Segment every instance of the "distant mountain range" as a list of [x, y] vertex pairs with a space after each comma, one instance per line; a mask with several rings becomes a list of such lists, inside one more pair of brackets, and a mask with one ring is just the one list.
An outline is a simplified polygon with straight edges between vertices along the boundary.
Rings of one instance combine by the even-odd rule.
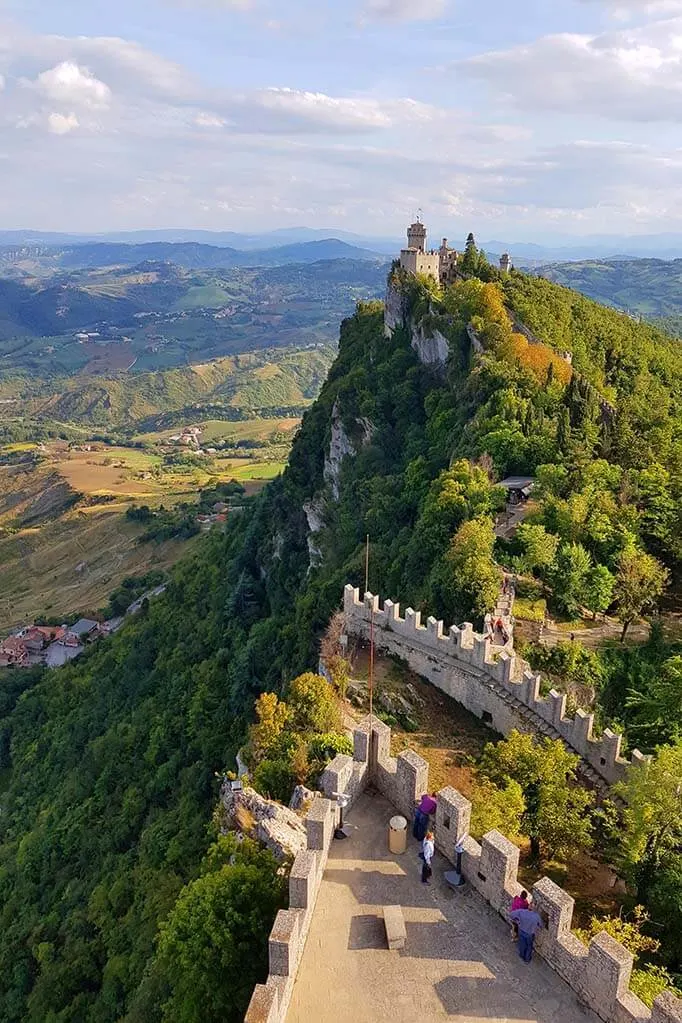
[[[181, 244], [192, 243], [256, 254], [312, 243], [344, 243], [356, 250], [367, 250], [373, 255], [395, 255], [404, 242], [404, 235], [385, 237], [362, 235], [333, 228], [292, 227], [261, 233], [248, 233], [186, 229], [163, 229], [104, 233], [62, 233], [28, 230], [0, 231], [0, 246], [35, 246], [66, 247], [96, 244], [114, 244], [139, 245], [152, 243]], [[532, 265], [555, 260], [566, 261], [600, 258], [614, 259], [655, 258], [670, 259], [682, 257], [682, 233], [662, 233], [646, 235], [591, 235], [580, 238], [564, 235], [539, 243], [509, 239], [496, 239], [479, 242], [490, 256], [509, 251], [518, 264]], [[437, 246], [441, 234], [447, 234], [452, 244], [463, 247], [469, 226], [431, 223], [431, 242]], [[338, 258], [337, 254], [315, 258]], [[279, 259], [290, 258], [284, 253], [280, 253]], [[350, 258], [363, 258], [354, 253]]]
[[114, 266], [136, 266], [143, 262], [168, 263], [187, 269], [248, 267], [270, 267], [342, 259], [380, 263], [387, 261], [385, 254], [358, 247], [337, 239], [326, 239], [278, 246], [267, 249], [242, 250], [224, 246], [208, 245], [196, 242], [148, 242], [137, 244], [118, 242], [80, 242], [76, 244], [49, 244], [37, 240], [0, 245], [0, 274], [13, 275], [52, 273], [58, 270], [75, 270]]

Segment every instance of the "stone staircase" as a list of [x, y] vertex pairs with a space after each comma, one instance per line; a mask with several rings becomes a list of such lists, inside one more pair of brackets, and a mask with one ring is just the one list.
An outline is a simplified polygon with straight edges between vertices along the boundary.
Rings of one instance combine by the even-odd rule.
[[[486, 629], [490, 635], [494, 646], [512, 649], [513, 645], [513, 615], [514, 591], [511, 576], [505, 573], [504, 577], [505, 583], [499, 592], [495, 606], [491, 615], [486, 615], [485, 622]], [[507, 638], [506, 642], [495, 624], [501, 620]]]

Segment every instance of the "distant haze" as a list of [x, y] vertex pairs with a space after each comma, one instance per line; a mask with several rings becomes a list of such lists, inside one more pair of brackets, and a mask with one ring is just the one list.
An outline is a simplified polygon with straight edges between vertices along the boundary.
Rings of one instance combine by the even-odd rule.
[[[265, 264], [332, 258], [372, 259], [396, 255], [405, 241], [404, 237], [383, 237], [367, 236], [334, 228], [320, 229], [293, 227], [259, 233], [181, 229], [161, 229], [87, 234], [24, 230], [0, 231], [0, 247], [23, 246], [44, 246], [57, 247], [99, 243], [139, 246], [153, 244], [197, 244], [254, 253], [249, 263], [259, 261], [256, 253], [267, 252]], [[527, 240], [499, 239], [478, 241], [492, 259], [508, 251], [518, 265], [532, 266], [553, 261], [566, 261], [596, 258], [648, 258], [673, 259], [682, 257], [682, 232], [653, 235], [618, 236], [594, 235], [579, 239], [559, 235], [543, 244]], [[448, 237], [454, 248], [463, 248], [467, 231]], [[431, 232], [427, 243], [435, 247], [440, 243], [441, 233]], [[160, 256], [141, 254], [139, 258], [164, 258]], [[226, 265], [223, 259], [218, 259], [215, 265]], [[235, 260], [245, 266], [247, 260]]]

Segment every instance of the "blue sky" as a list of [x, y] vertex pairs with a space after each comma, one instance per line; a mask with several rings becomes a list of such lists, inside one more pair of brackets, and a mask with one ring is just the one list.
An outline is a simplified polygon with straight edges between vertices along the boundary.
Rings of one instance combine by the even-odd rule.
[[532, 240], [599, 233], [634, 234], [682, 230], [682, 0], [480, 0], [475, 4], [452, 0], [117, 0], [0, 0], [0, 227], [86, 231], [185, 226], [250, 232], [297, 225], [397, 236], [419, 206], [434, 235], [456, 238], [470, 228], [485, 238]]

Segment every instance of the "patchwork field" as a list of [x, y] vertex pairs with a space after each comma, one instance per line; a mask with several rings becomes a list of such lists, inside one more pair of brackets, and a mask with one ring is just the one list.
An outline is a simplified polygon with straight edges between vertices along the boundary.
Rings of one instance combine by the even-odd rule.
[[[236, 423], [217, 421], [206, 424], [206, 441], [243, 440], [266, 442], [276, 435], [284, 440], [279, 445], [257, 448], [239, 457], [221, 452], [205, 459], [192, 456], [196, 464], [165, 465], [170, 448], [163, 443], [168, 433], [144, 436], [145, 442], [159, 444], [148, 451], [85, 441], [74, 445], [59, 440], [43, 444], [17, 443], [5, 446], [0, 453], [10, 461], [0, 467], [0, 636], [39, 615], [65, 616], [74, 612], [95, 612], [126, 576], [143, 574], [153, 568], [169, 568], [188, 546], [202, 538], [138, 543], [145, 526], [125, 518], [131, 504], [171, 507], [180, 502], [195, 502], [201, 489], [219, 482], [240, 481], [250, 497], [284, 469], [288, 437], [299, 423], [291, 418]], [[181, 448], [179, 458], [194, 454]]]

